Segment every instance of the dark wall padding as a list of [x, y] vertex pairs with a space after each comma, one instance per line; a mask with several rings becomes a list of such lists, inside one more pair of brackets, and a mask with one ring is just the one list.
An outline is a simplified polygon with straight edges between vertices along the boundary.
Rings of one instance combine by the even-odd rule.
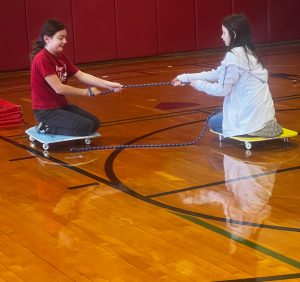
[[272, 42], [289, 40], [300, 39], [300, 0], [269, 0], [269, 41]]
[[222, 33], [221, 26], [222, 19], [226, 16], [232, 13], [232, 0], [214, 0], [208, 1], [196, 0], [196, 29], [197, 49], [202, 49], [220, 47], [224, 45], [221, 37]]
[[164, 1], [157, 0], [157, 9], [158, 31], [158, 37], [159, 53], [166, 53], [184, 51], [192, 51], [196, 49], [196, 36], [195, 13], [195, 0], [185, 0], [183, 5], [183, 0], [162, 0]]
[[145, 1], [137, 0], [116, 0], [116, 16], [117, 38], [118, 52], [119, 58], [127, 58], [147, 56], [158, 54], [157, 23], [156, 16], [156, 0], [149, 0]]
[[249, 1], [241, 0], [233, 0], [233, 13], [242, 13], [246, 14], [249, 19], [251, 25], [251, 29], [254, 41], [258, 43], [268, 42], [268, 0], [253, 0]]
[[0, 8], [0, 51], [1, 55], [0, 64], [0, 71], [8, 70], [13, 69], [23, 68], [27, 67], [29, 62], [28, 57], [27, 32], [25, 12], [24, 2], [19, 0], [10, 0], [8, 1], [1, 1]]
[[294, 40], [300, 40], [300, 0], [142, 0], [2, 0], [0, 4], [0, 29], [1, 39], [0, 50], [1, 54], [0, 71], [5, 71], [29, 68], [29, 54], [33, 40], [38, 36], [42, 23], [49, 18], [56, 18], [66, 24], [68, 35], [68, 42], [65, 52], [76, 64], [107, 60], [151, 56], [165, 53], [194, 51], [224, 46], [221, 36], [221, 24], [223, 17], [233, 13], [243, 13], [247, 15], [251, 23], [252, 32], [255, 43], [263, 43]]
[[26, 0], [27, 21], [28, 33], [28, 41], [29, 47], [31, 50], [32, 41], [38, 37], [42, 25], [48, 18], [54, 18], [61, 21], [65, 24], [68, 31], [68, 37], [67, 39], [68, 43], [65, 50], [66, 53], [70, 59], [74, 60], [73, 30], [72, 20], [71, 5], [71, 0], [50, 0], [52, 1], [44, 0]]
[[118, 58], [117, 47], [117, 40], [115, 14], [115, 5], [114, 0], [72, 0], [72, 6], [74, 29], [75, 62], [80, 63], [93, 62], [98, 61], [114, 59]]

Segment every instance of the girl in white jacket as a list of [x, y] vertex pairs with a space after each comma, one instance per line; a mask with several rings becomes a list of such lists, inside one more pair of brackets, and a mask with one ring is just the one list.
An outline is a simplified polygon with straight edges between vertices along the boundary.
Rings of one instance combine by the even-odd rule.
[[282, 133], [282, 129], [276, 121], [274, 107], [268, 84], [268, 72], [262, 65], [260, 58], [252, 41], [251, 36], [249, 23], [247, 17], [241, 13], [224, 18], [222, 25], [222, 38], [228, 49], [224, 59], [219, 67], [211, 71], [198, 73], [178, 75], [173, 81], [175, 86], [181, 85], [181, 83], [188, 83], [197, 90], [205, 92], [210, 95], [219, 96], [224, 96], [223, 111], [211, 117], [209, 124], [212, 130], [222, 133], [225, 137], [229, 137], [239, 135], [248, 135], [266, 137], [273, 137]]

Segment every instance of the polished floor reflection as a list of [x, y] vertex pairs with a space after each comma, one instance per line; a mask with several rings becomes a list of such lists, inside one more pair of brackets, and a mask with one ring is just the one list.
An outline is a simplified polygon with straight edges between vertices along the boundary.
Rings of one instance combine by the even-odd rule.
[[[125, 148], [106, 150], [90, 150], [81, 141], [53, 146], [46, 158], [41, 146], [32, 147], [24, 131], [35, 124], [30, 104], [29, 71], [0, 74], [0, 97], [22, 106], [24, 126], [0, 129], [1, 184], [0, 201], [0, 281], [179, 281], [300, 281], [300, 183], [300, 137], [291, 138], [287, 147], [281, 140], [254, 143], [251, 153], [245, 150], [243, 143], [228, 139], [220, 143], [217, 136], [207, 131], [198, 143], [191, 146], [179, 146], [193, 141], [201, 132], [208, 116], [222, 105], [222, 98], [212, 97], [196, 91], [187, 86], [175, 88], [169, 85], [127, 88], [120, 94], [110, 94], [92, 98], [71, 98], [72, 102], [96, 114], [102, 120], [101, 137], [93, 141], [93, 146], [155, 144], [153, 148]], [[178, 74], [206, 70], [215, 67], [223, 55], [221, 51], [87, 65], [82, 67], [95, 75], [126, 84], [169, 82]], [[300, 132], [300, 43], [260, 47], [263, 58], [270, 72], [270, 86], [279, 123], [286, 128]], [[161, 148], [159, 144], [178, 144], [174, 146]], [[70, 148], [77, 148], [77, 152], [71, 152]]]

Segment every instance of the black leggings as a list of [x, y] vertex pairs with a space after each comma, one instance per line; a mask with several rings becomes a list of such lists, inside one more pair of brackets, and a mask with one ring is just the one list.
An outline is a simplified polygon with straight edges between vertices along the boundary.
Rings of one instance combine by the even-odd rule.
[[43, 123], [49, 127], [47, 134], [67, 135], [72, 136], [84, 136], [89, 135], [97, 131], [100, 126], [100, 122], [98, 118], [86, 111], [76, 106], [72, 105], [69, 105], [66, 107], [58, 109], [38, 110], [34, 110], [35, 117], [38, 121]]

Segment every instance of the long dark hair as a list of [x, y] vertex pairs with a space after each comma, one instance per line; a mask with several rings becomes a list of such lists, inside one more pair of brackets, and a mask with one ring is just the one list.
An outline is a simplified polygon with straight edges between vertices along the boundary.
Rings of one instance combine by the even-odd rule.
[[247, 47], [253, 55], [262, 66], [262, 61], [257, 51], [252, 39], [249, 21], [247, 17], [243, 14], [234, 14], [224, 18], [222, 24], [228, 30], [230, 38], [230, 43], [228, 47], [228, 51], [230, 51], [235, 47], [243, 47], [245, 52], [247, 56], [249, 62]]
[[43, 25], [40, 32], [39, 36], [32, 44], [32, 50], [30, 56], [31, 61], [32, 61], [35, 55], [41, 50], [45, 47], [45, 46], [44, 36], [46, 35], [50, 37], [51, 37], [57, 32], [65, 29], [65, 25], [57, 20], [55, 19], [48, 19]]

